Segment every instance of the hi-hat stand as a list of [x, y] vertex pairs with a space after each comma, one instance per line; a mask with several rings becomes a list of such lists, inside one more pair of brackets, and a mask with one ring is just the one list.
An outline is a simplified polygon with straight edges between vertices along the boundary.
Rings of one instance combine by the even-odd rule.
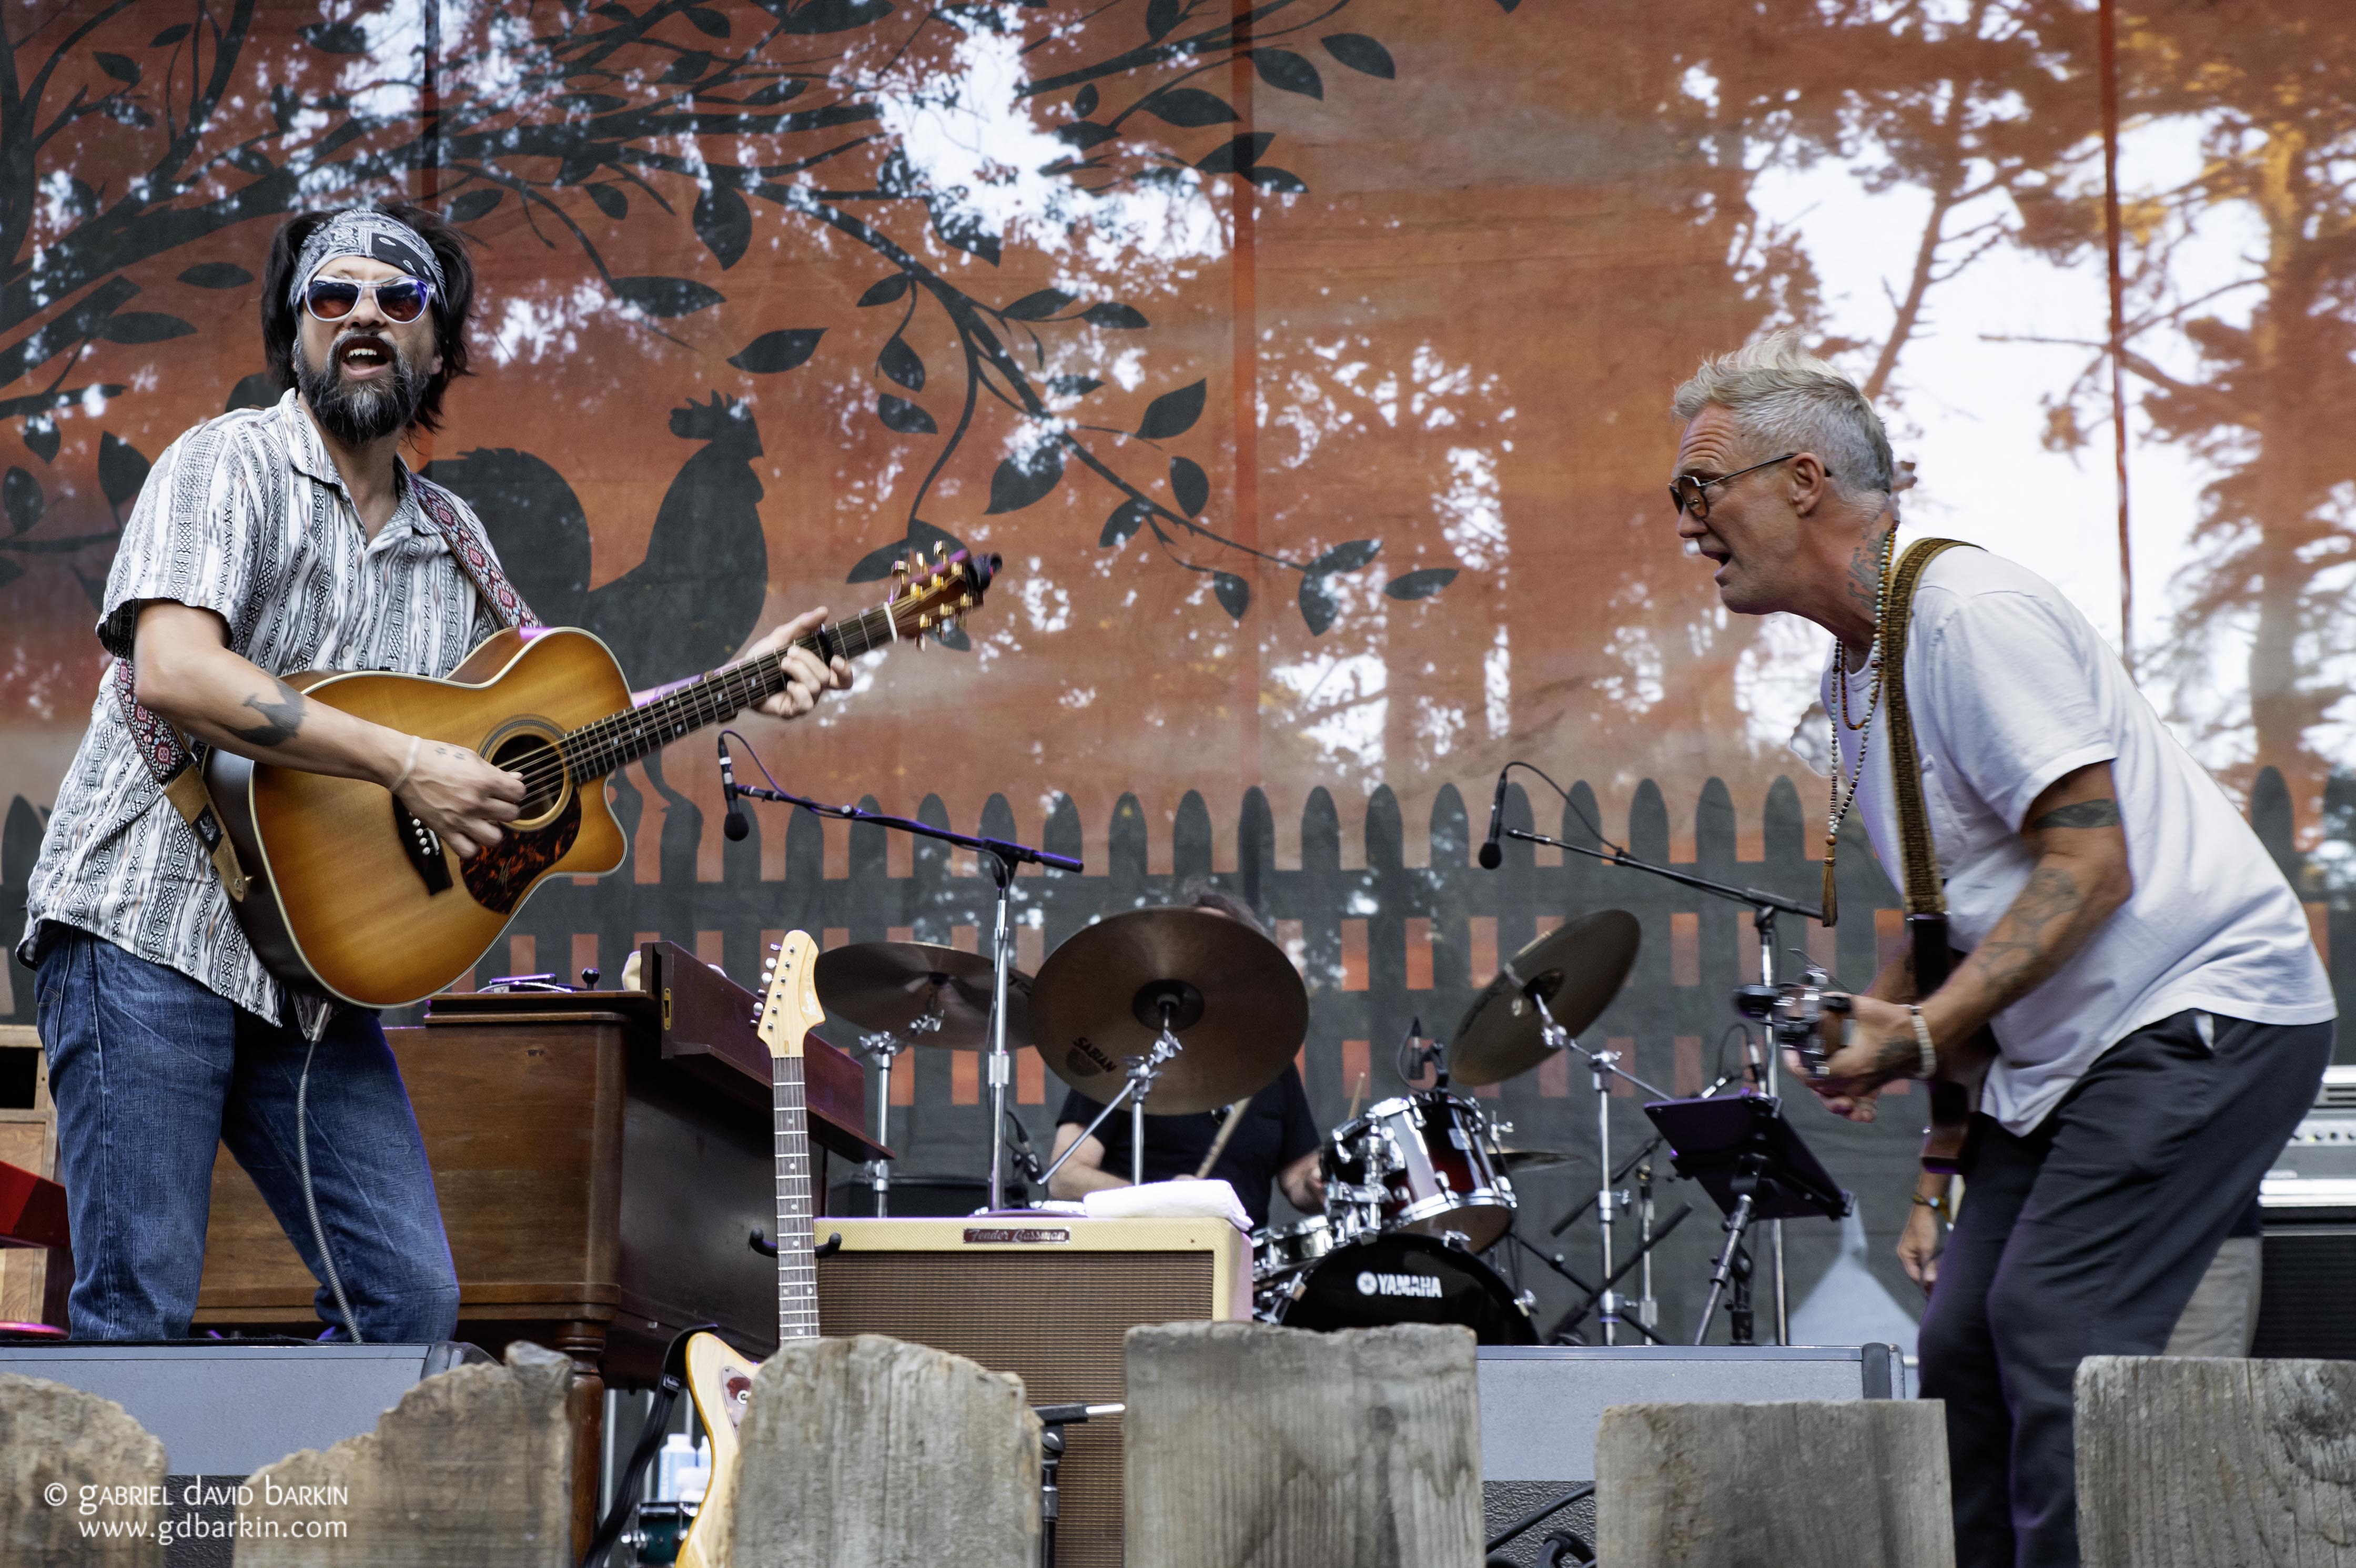
[[[1612, 865], [1639, 870], [1750, 908], [1760, 945], [1761, 978], [1765, 984], [1775, 984], [1776, 920], [1782, 913], [1822, 921], [1821, 909], [1766, 890], [1736, 886], [1640, 860], [1616, 845], [1605, 850], [1512, 827], [1504, 827], [1502, 836], [1580, 854]], [[1768, 1223], [1774, 1270], [1775, 1343], [1789, 1343], [1789, 1319], [1782, 1220], [1778, 1218]], [[1761, 1090], [1771, 1098], [1777, 1090], [1777, 1055], [1772, 1047], [1766, 1051]], [[1599, 1195], [1600, 1217], [1605, 1225], [1605, 1275], [1610, 1276], [1610, 1187], [1609, 1182]], [[1604, 1320], [1607, 1345], [1615, 1316], [1607, 1311]], [[1604, 1102], [1599, 1094], [1599, 1120], [1604, 1117]], [[1597, 1069], [1599, 1087], [1603, 1083], [1604, 1069]]]
[[1004, 1185], [1006, 1100], [1012, 1075], [1006, 1038], [1009, 980], [1013, 961], [1010, 913], [1016, 866], [1026, 863], [1055, 870], [1081, 873], [1083, 862], [1010, 841], [959, 833], [922, 822], [871, 811], [853, 805], [831, 805], [774, 788], [729, 785], [730, 794], [800, 807], [822, 817], [884, 827], [986, 854], [996, 881], [991, 1026], [989, 1072], [994, 1132], [989, 1181], [989, 1206], [994, 1211], [1004, 1208]]

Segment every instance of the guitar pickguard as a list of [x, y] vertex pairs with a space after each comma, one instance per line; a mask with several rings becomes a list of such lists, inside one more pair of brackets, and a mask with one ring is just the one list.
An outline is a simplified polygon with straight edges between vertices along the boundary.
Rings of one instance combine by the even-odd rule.
[[470, 895], [483, 908], [502, 916], [511, 915], [541, 875], [570, 852], [582, 824], [578, 792], [570, 795], [560, 816], [541, 828], [520, 832], [509, 830], [498, 843], [461, 863], [460, 874]]

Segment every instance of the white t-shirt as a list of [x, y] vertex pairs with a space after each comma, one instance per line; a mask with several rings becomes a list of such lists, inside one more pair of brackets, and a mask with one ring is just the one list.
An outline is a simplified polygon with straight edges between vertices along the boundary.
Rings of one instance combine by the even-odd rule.
[[[2023, 567], [1981, 549], [1947, 551], [1926, 569], [1917, 587], [1904, 669], [1928, 813], [1945, 888], [1952, 944], [1960, 955], [1986, 939], [2026, 884], [2035, 859], [2019, 832], [2036, 796], [2067, 773], [2110, 761], [2135, 883], [2131, 897], [2064, 966], [1992, 1020], [2003, 1058], [1990, 1072], [1981, 1108], [2018, 1135], [2032, 1131], [2101, 1053], [2133, 1031], [2188, 1008], [2268, 1024], [2308, 1024], [2335, 1017], [2335, 1004], [2302, 907], [2238, 809], [2165, 728], [2110, 648], [2059, 589]], [[1856, 808], [1892, 882], [1903, 880], [1885, 721], [1877, 714]], [[1850, 714], [1863, 714], [1870, 671], [1848, 674]], [[1844, 779], [1856, 765], [1857, 735], [1838, 725]], [[1827, 710], [1837, 715], [1837, 646], [1822, 688]]]

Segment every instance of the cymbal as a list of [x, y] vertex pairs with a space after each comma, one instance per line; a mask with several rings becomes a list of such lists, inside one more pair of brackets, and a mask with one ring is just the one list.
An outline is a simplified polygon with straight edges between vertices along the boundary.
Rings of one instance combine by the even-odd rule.
[[1624, 910], [1608, 909], [1582, 916], [1525, 946], [1485, 988], [1461, 1022], [1449, 1049], [1448, 1067], [1452, 1081], [1475, 1086], [1502, 1082], [1538, 1065], [1549, 1054], [1542, 1037], [1540, 1015], [1528, 997], [1535, 991], [1564, 1029], [1575, 1036], [1590, 1025], [1621, 989], [1637, 953], [1641, 930], [1636, 918]]
[[[930, 1047], [987, 1048], [994, 970], [989, 957], [930, 943], [875, 941], [833, 949], [820, 954], [815, 967], [815, 983], [821, 1007], [869, 1031], [889, 1031], [908, 1045]], [[1031, 1043], [1028, 996], [1033, 978], [1017, 971], [1010, 972], [1007, 1039], [1010, 1050]], [[925, 1027], [925, 1020], [938, 1016], [938, 1028]]]
[[1569, 1151], [1536, 1148], [1511, 1148], [1494, 1150], [1491, 1157], [1494, 1165], [1511, 1176], [1568, 1165], [1578, 1162], [1583, 1157]]
[[1161, 1001], [1173, 1002], [1173, 1030], [1183, 1048], [1159, 1074], [1145, 1104], [1149, 1114], [1173, 1115], [1205, 1112], [1248, 1097], [1276, 1079], [1305, 1038], [1309, 1007], [1301, 979], [1280, 947], [1238, 920], [1203, 908], [1166, 908], [1125, 911], [1085, 929], [1062, 944], [1042, 965], [1031, 996], [1035, 1039], [1049, 1067], [1073, 1089], [1108, 1102], [1126, 1083], [1127, 1058], [1147, 1055], [1159, 1035]]

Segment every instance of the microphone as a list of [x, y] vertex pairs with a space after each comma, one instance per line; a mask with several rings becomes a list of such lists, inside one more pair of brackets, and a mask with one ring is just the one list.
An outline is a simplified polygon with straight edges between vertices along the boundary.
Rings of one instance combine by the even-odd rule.
[[1503, 808], [1505, 802], [1509, 765], [1501, 770], [1496, 784], [1485, 840], [1477, 855], [1478, 864], [1483, 870], [1494, 870], [1500, 865], [1502, 858], [1500, 844]]
[[751, 822], [738, 803], [738, 789], [734, 779], [731, 756], [723, 735], [718, 741], [718, 753], [726, 811], [724, 836], [731, 842], [744, 841], [750, 834]]

